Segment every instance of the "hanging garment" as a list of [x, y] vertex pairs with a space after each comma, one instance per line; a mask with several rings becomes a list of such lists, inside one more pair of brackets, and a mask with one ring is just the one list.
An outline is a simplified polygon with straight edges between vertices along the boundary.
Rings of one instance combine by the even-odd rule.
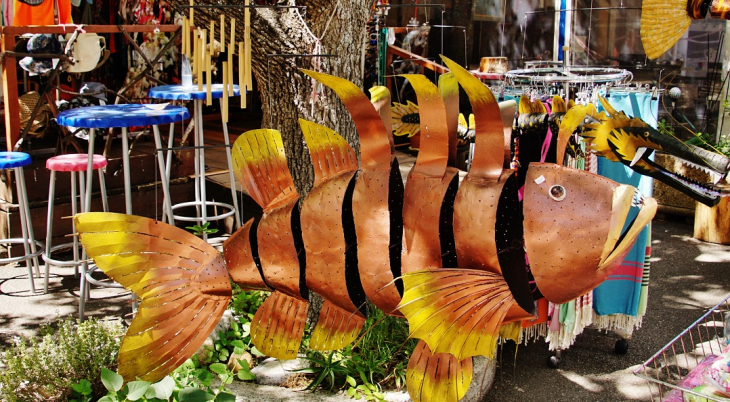
[[[54, 0], [14, 0], [13, 26], [43, 25], [55, 25], [54, 16]], [[71, 4], [70, 0], [55, 0], [58, 5], [58, 12], [59, 24], [69, 24], [73, 22], [71, 16]]]
[[[594, 290], [594, 325], [600, 329], [625, 331], [629, 333], [640, 326], [645, 311], [648, 288], [648, 281], [651, 225], [648, 225], [640, 234], [631, 250], [619, 267], [604, 283]], [[658, 99], [652, 100], [652, 94], [636, 92], [622, 93], [611, 92], [608, 102], [618, 111], [623, 111], [629, 115], [640, 118], [653, 127], [657, 127]], [[598, 161], [598, 173], [619, 182], [636, 186], [644, 196], [651, 196], [653, 179], [642, 175], [617, 162], [612, 162], [600, 157]], [[633, 207], [627, 221], [631, 221], [638, 211]]]

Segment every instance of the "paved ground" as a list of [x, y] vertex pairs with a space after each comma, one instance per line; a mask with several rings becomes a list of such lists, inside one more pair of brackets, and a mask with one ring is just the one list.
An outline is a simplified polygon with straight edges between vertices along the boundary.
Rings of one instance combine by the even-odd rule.
[[[543, 342], [517, 347], [507, 345], [501, 353], [501, 361], [494, 387], [485, 397], [484, 401], [562, 401], [595, 400], [605, 401], [648, 400], [648, 389], [645, 383], [631, 374], [632, 368], [644, 361], [730, 292], [730, 246], [722, 246], [699, 242], [691, 237], [692, 227], [683, 221], [657, 219], [654, 223], [653, 236], [653, 252], [648, 311], [643, 327], [636, 332], [631, 340], [628, 355], [617, 355], [613, 353], [615, 337], [590, 330], [578, 337], [576, 344], [563, 355], [563, 362], [559, 370], [549, 369], [545, 362], [551, 354]], [[53, 321], [62, 316], [78, 314], [77, 282], [70, 269], [53, 269], [49, 294], [32, 295], [28, 290], [28, 282], [25, 267], [0, 267], [0, 346], [16, 334], [34, 334], [41, 323]], [[131, 311], [129, 299], [115, 291], [93, 289], [91, 301], [87, 305], [88, 314], [96, 316], [119, 316]], [[264, 401], [308, 400], [303, 393], [288, 391], [282, 393], [275, 387], [247, 387], [239, 391], [250, 400]], [[37, 288], [42, 290], [42, 280], [37, 280]]]

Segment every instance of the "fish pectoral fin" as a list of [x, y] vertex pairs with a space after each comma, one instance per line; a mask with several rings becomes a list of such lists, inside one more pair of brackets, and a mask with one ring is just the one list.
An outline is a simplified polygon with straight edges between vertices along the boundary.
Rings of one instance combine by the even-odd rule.
[[112, 279], [133, 292], [141, 299], [141, 304], [123, 340], [118, 356], [119, 372], [127, 382], [138, 379], [153, 382], [160, 380], [193, 355], [213, 330], [229, 304], [231, 297], [230, 280], [220, 253], [201, 239], [184, 230], [147, 218], [123, 214], [94, 212], [75, 215], [74, 221], [83, 246], [99, 268]]
[[257, 311], [250, 325], [251, 339], [258, 350], [267, 355], [282, 360], [288, 360], [295, 359], [301, 344], [309, 307], [308, 301], [293, 297], [279, 291], [275, 291], [267, 298]]
[[323, 305], [315, 328], [312, 334], [309, 345], [310, 349], [324, 351], [341, 349], [354, 341], [357, 337], [362, 329], [366, 319], [357, 312], [350, 312], [342, 309], [326, 299]]
[[463, 398], [470, 386], [473, 375], [473, 366], [471, 357], [460, 361], [450, 354], [444, 353], [434, 355], [424, 341], [419, 341], [410, 358], [406, 374], [406, 383], [409, 394], [414, 402], [427, 402], [431, 401], [448, 402], [456, 402]]
[[460, 360], [477, 355], [493, 357], [500, 329], [508, 312], [515, 302], [506, 282], [501, 275], [486, 271], [465, 269], [431, 269], [414, 271], [403, 276], [405, 291], [401, 302], [398, 307], [409, 322], [410, 336], [424, 340], [435, 353], [450, 353]]
[[643, 204], [639, 212], [627, 230], [622, 235], [612, 252], [604, 259], [600, 263], [598, 267], [599, 270], [611, 267], [616, 261], [624, 257], [627, 252], [631, 247], [643, 228], [650, 223], [656, 213], [658, 205], [655, 199], [650, 197], [644, 197]]

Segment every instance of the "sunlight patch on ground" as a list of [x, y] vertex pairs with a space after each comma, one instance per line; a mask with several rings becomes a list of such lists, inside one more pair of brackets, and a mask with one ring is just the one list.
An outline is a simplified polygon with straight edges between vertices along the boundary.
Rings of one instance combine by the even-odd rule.
[[730, 262], [730, 252], [727, 248], [720, 245], [708, 243], [703, 243], [697, 246], [701, 254], [695, 258], [695, 261], [701, 262], [720, 263], [726, 262]]
[[591, 380], [586, 377], [570, 371], [561, 371], [561, 374], [567, 379], [587, 390], [598, 393], [603, 391], [603, 387], [599, 384]]

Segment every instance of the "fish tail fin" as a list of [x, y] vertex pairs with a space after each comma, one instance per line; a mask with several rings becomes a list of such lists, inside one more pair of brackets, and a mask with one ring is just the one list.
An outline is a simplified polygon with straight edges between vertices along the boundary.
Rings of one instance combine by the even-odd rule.
[[290, 360], [296, 358], [301, 344], [310, 302], [290, 296], [282, 292], [275, 291], [268, 297], [257, 311], [251, 323], [251, 340], [258, 350], [267, 355], [282, 360]]
[[341, 309], [334, 304], [325, 300], [323, 305], [315, 328], [312, 334], [309, 345], [311, 349], [323, 351], [330, 350], [336, 350], [346, 346], [354, 341], [364, 326], [365, 320], [361, 315]]
[[427, 344], [423, 341], [419, 341], [411, 356], [407, 369], [406, 378], [407, 388], [410, 396], [414, 402], [427, 402], [431, 401], [448, 402], [456, 402], [464, 397], [471, 384], [473, 372], [472, 358], [467, 358], [460, 361], [452, 355], [447, 353], [432, 354]]
[[313, 122], [302, 119], [299, 119], [299, 123], [309, 150], [315, 173], [315, 186], [321, 181], [338, 174], [347, 171], [353, 171], [358, 169], [358, 163], [353, 149], [343, 137], [331, 129]]
[[182, 229], [144, 217], [116, 213], [95, 212], [75, 215], [74, 220], [83, 246], [96, 265], [112, 279], [136, 294], [142, 300], [122, 342], [118, 356], [119, 372], [127, 382], [139, 378], [154, 383], [163, 378], [195, 353], [214, 329], [231, 300], [231, 287], [224, 261], [219, 252], [201, 239]]
[[235, 175], [249, 195], [263, 208], [269, 205], [276, 199], [282, 195], [296, 192], [293, 180], [288, 169], [281, 135], [277, 130], [267, 129], [245, 131], [234, 143], [231, 152]]
[[676, 44], [688, 29], [692, 20], [688, 13], [688, 0], [644, 0], [642, 4], [642, 9], [640, 27], [640, 34], [643, 46], [646, 54], [649, 59], [656, 59]]

